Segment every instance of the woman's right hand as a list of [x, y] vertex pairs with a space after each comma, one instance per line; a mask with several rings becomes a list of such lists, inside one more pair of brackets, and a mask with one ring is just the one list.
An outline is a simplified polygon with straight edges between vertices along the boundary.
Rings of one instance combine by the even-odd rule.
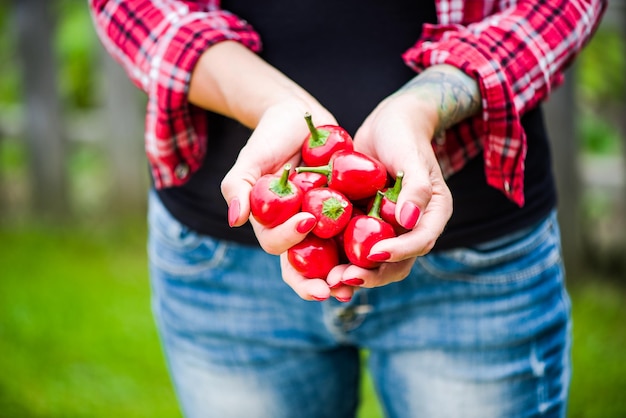
[[229, 208], [228, 219], [230, 225], [235, 228], [249, 221], [252, 225], [261, 247], [270, 254], [281, 255], [283, 268], [283, 278], [303, 300], [326, 299], [333, 293], [344, 299], [351, 289], [338, 289], [332, 291], [324, 279], [305, 279], [286, 263], [286, 253], [289, 248], [302, 240], [315, 224], [314, 215], [307, 213], [299, 213], [275, 228], [267, 228], [259, 224], [250, 213], [250, 190], [262, 175], [280, 173], [287, 162], [294, 167], [300, 164], [300, 153], [302, 144], [309, 131], [304, 117], [307, 112], [312, 113], [315, 125], [338, 123], [331, 113], [306, 91], [255, 54], [236, 42], [226, 41], [209, 48], [200, 58], [193, 73], [190, 85], [189, 100], [193, 104], [234, 119], [253, 129], [253, 133], [241, 150], [235, 163], [222, 181], [221, 190]]
[[304, 300], [324, 300], [333, 295], [345, 300], [351, 297], [353, 291], [346, 286], [331, 290], [327, 282], [322, 279], [309, 279], [304, 277], [291, 267], [285, 254], [289, 248], [302, 240], [315, 225], [316, 219], [311, 213], [299, 212], [283, 223], [273, 228], [268, 228], [258, 223], [250, 212], [250, 192], [258, 179], [265, 174], [277, 174], [281, 172], [285, 164], [289, 163], [294, 167], [300, 164], [300, 154], [302, 143], [309, 132], [304, 117], [305, 111], [315, 115], [315, 124], [332, 124], [336, 123], [330, 113], [318, 105], [303, 102], [298, 99], [289, 98], [273, 105], [264, 113], [245, 146], [242, 149], [235, 163], [222, 182], [222, 193], [229, 206], [228, 218], [230, 226], [237, 227], [248, 221], [252, 224], [256, 236], [262, 248], [268, 253], [281, 256], [283, 280]]
[[[299, 213], [275, 228], [267, 228], [260, 224], [251, 216], [249, 195], [254, 185], [264, 174], [280, 174], [288, 162], [293, 168], [301, 164], [300, 151], [304, 139], [309, 132], [304, 118], [305, 112], [314, 112], [323, 123], [334, 123], [334, 119], [323, 107], [292, 98], [271, 105], [265, 112], [245, 145], [241, 150], [236, 161], [224, 178], [221, 185], [222, 193], [229, 207], [228, 217], [229, 223], [232, 227], [242, 226], [249, 219], [263, 249], [270, 254], [280, 254], [303, 238], [302, 233], [308, 232], [313, 226], [313, 214]], [[318, 108], [312, 111], [312, 106]]]

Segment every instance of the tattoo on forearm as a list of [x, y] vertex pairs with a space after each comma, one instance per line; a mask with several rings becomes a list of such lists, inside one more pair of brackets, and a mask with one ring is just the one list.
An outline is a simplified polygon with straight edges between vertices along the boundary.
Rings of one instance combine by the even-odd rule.
[[477, 82], [459, 69], [447, 65], [430, 67], [414, 78], [401, 88], [398, 92], [413, 92], [421, 98], [435, 101], [438, 108], [439, 121], [436, 136], [455, 124], [478, 113], [481, 107], [481, 98]]

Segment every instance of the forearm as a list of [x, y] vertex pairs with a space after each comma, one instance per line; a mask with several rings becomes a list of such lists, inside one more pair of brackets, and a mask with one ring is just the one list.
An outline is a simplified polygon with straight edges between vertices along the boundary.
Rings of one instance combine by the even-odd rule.
[[434, 126], [434, 136], [437, 136], [453, 125], [479, 113], [481, 108], [481, 98], [478, 83], [474, 79], [455, 67], [447, 65], [437, 65], [426, 69], [398, 90], [397, 95], [407, 95], [414, 99], [416, 103], [430, 115], [435, 118]]
[[313, 107], [317, 103], [309, 94], [286, 76], [263, 60], [256, 54], [237, 42], [224, 41], [209, 48], [200, 58], [192, 74], [188, 95], [189, 101], [195, 105], [214, 112], [230, 117], [251, 128], [256, 127], [265, 110], [274, 104], [286, 100], [294, 100], [306, 107], [308, 103]]
[[[607, 6], [607, 0], [557, 0], [539, 2], [521, 1], [497, 2], [492, 13], [469, 19], [472, 23], [461, 21], [462, 13], [457, 14], [451, 23], [457, 24], [452, 28], [442, 24], [425, 27], [420, 40], [403, 55], [405, 62], [418, 72], [435, 64], [448, 64], [476, 76], [481, 84], [480, 88], [483, 93], [485, 119], [488, 125], [492, 119], [499, 121], [505, 118], [517, 118], [547, 98], [552, 89], [562, 81], [563, 71], [572, 61], [587, 43], [597, 28]], [[503, 117], [500, 112], [507, 113]]]

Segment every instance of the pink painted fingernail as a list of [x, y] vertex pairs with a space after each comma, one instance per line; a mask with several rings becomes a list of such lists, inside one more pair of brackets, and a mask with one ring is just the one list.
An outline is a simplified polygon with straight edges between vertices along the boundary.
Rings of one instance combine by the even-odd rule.
[[306, 219], [301, 221], [297, 224], [296, 228], [297, 232], [302, 234], [307, 233], [315, 226], [316, 222], [316, 218], [308, 218]]
[[344, 303], [348, 302], [353, 298], [349, 297], [344, 298], [342, 297], [336, 297], [336, 298], [339, 302], [343, 302]]
[[331, 289], [335, 289], [343, 285], [343, 283], [341, 282], [337, 282], [337, 283], [330, 286], [328, 287]]
[[231, 200], [228, 210], [228, 220], [230, 227], [233, 227], [237, 221], [239, 217], [240, 213], [240, 203], [238, 199], [239, 198], [235, 198]]
[[320, 297], [312, 295], [311, 297], [317, 301], [324, 301], [328, 298], [326, 297]]
[[413, 229], [417, 223], [420, 213], [420, 209], [413, 203], [408, 201], [403, 204], [401, 209], [400, 216], [400, 221], [401, 225], [407, 229]]
[[354, 286], [359, 286], [364, 284], [364, 280], [363, 280], [359, 278], [353, 278], [351, 279], [343, 280], [342, 284], [343, 283], [347, 285]]
[[380, 252], [376, 252], [372, 253], [367, 256], [367, 259], [372, 261], [381, 262], [387, 261], [391, 256], [390, 252], [382, 251]]

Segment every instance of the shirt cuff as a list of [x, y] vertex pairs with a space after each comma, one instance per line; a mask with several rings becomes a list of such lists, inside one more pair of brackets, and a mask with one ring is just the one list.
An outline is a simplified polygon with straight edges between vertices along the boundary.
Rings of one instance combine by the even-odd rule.
[[485, 170], [488, 184], [502, 191], [510, 199], [520, 206], [524, 203], [523, 169], [526, 150], [526, 138], [514, 100], [514, 94], [506, 77], [504, 70], [498, 62], [490, 58], [488, 47], [480, 42], [473, 34], [455, 25], [425, 25], [422, 39], [402, 55], [405, 63], [418, 72], [428, 67], [439, 64], [447, 64], [458, 68], [477, 80], [482, 98], [482, 114], [476, 117], [481, 119], [482, 123], [472, 123], [479, 128], [477, 141], [482, 145], [485, 161]]
[[146, 152], [152, 171], [155, 187], [160, 188], [184, 184], [201, 165], [206, 151], [206, 112], [188, 102], [188, 91], [192, 72], [199, 58], [208, 47], [222, 41], [230, 40], [239, 42], [257, 53], [261, 50], [260, 37], [247, 22], [226, 11], [220, 10], [206, 13], [192, 13], [174, 22], [159, 41], [150, 65], [145, 142]]

